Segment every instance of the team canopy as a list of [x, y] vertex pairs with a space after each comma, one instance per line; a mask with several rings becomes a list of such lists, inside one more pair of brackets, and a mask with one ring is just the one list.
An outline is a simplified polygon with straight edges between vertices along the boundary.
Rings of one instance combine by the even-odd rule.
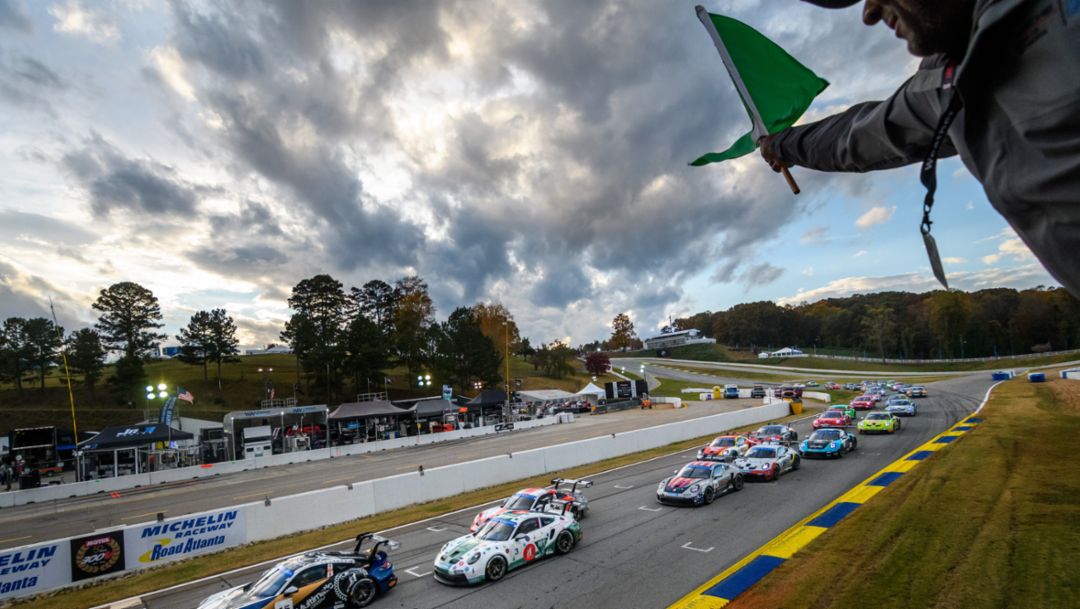
[[375, 400], [371, 401], [344, 403], [338, 406], [329, 416], [329, 420], [342, 420], [372, 417], [405, 416], [412, 416], [415, 406], [403, 407], [396, 406], [387, 400]]
[[606, 393], [604, 389], [591, 382], [575, 394], [579, 396], [594, 397], [598, 399], [606, 397]]
[[193, 434], [181, 431], [162, 424], [136, 424], [138, 425], [114, 426], [107, 427], [93, 437], [78, 444], [80, 449], [90, 451], [104, 451], [145, 446], [152, 443], [190, 440], [194, 438]]

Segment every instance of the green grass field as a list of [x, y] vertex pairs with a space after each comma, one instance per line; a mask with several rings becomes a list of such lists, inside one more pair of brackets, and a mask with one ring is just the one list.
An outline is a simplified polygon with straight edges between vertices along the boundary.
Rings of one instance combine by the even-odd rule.
[[727, 607], [734, 609], [781, 607], [785, 609], [938, 608], [986, 609], [1080, 607], [1080, 500], [1080, 470], [1076, 469], [1074, 439], [1080, 432], [1080, 382], [1059, 380], [1034, 385], [1018, 378], [999, 387], [982, 414], [985, 421], [952, 446], [940, 451], [832, 528]]

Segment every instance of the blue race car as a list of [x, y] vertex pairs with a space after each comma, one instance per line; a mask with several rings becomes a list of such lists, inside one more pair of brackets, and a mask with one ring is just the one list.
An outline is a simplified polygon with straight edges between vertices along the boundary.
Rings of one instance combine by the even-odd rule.
[[823, 428], [817, 430], [800, 444], [799, 451], [803, 457], [841, 457], [846, 453], [853, 451], [857, 446], [857, 439], [851, 434], [842, 429], [832, 428]]

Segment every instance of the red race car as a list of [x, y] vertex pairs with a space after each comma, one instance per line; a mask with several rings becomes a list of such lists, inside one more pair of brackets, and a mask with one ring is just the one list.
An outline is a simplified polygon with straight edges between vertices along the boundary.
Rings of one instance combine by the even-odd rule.
[[829, 409], [818, 416], [812, 423], [812, 427], [816, 430], [822, 428], [838, 428], [849, 427], [853, 424], [852, 420], [847, 414], [840, 410], [834, 409]]
[[877, 401], [873, 396], [866, 395], [855, 398], [850, 404], [851, 407], [856, 410], [871, 410], [875, 408]]
[[698, 451], [698, 460], [717, 460], [730, 462], [736, 458], [744, 456], [751, 446], [757, 443], [746, 436], [736, 435], [726, 435], [717, 437], [709, 444]]

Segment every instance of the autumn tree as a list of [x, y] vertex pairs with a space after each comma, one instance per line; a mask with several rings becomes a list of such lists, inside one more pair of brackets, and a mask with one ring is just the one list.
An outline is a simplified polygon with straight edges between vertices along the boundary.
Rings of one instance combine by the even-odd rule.
[[884, 363], [886, 349], [891, 349], [895, 343], [895, 332], [896, 326], [892, 310], [884, 306], [873, 306], [868, 309], [862, 319], [863, 331], [867, 341], [876, 347], [880, 358]]
[[508, 345], [511, 353], [517, 352], [522, 348], [522, 344], [518, 329], [512, 315], [506, 307], [499, 302], [489, 304], [478, 303], [471, 308], [473, 317], [479, 326], [482, 333], [492, 341], [501, 359], [508, 358], [507, 350]]
[[635, 343], [636, 335], [634, 325], [627, 314], [623, 313], [619, 313], [612, 321], [612, 335], [609, 342], [613, 349], [625, 350]]
[[588, 372], [595, 376], [600, 376], [607, 373], [611, 367], [610, 357], [604, 353], [595, 351], [588, 354], [585, 359], [585, 367]]

